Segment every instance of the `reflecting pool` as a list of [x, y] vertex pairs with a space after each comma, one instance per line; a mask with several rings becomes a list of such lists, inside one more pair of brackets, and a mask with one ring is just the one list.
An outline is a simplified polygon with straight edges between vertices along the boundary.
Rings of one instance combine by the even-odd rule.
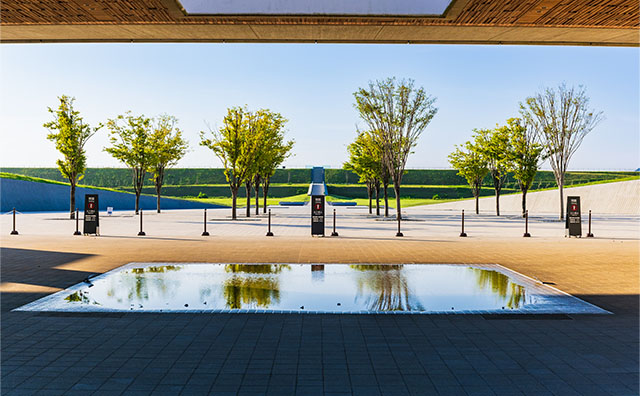
[[473, 265], [415, 264], [393, 265], [301, 264], [222, 264], [200, 263], [131, 263], [20, 308], [16, 310], [57, 311], [140, 311], [163, 312], [302, 312], [363, 313], [444, 313], [527, 312], [606, 313], [606, 311], [498, 265]]

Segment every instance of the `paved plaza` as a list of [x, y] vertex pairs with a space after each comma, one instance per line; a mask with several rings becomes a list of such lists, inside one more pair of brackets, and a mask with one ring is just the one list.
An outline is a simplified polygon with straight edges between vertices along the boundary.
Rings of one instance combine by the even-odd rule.
[[[203, 211], [187, 210], [144, 214], [145, 237], [136, 237], [140, 220], [130, 212], [116, 212], [111, 216], [101, 216], [101, 237], [72, 236], [76, 224], [60, 213], [20, 214], [17, 218], [19, 235], [10, 237], [11, 219], [7, 214], [0, 217], [1, 246], [2, 394], [69, 394], [302, 395], [638, 395], [638, 326], [640, 223], [638, 216], [593, 215], [593, 238], [564, 238], [564, 226], [552, 213], [532, 214], [529, 225], [532, 238], [523, 238], [524, 220], [516, 213], [506, 213], [498, 219], [488, 209], [479, 215], [466, 213], [468, 238], [460, 238], [460, 212], [432, 207], [407, 208], [402, 238], [395, 238], [396, 222], [377, 219], [362, 208], [336, 207], [339, 237], [312, 238], [309, 234], [309, 207], [287, 208], [273, 207], [273, 238], [266, 237], [266, 217], [245, 219], [241, 208], [238, 221], [229, 220], [229, 210], [208, 210], [210, 237], [201, 237]], [[559, 289], [612, 312], [613, 315], [375, 315], [261, 314], [47, 313], [10, 311], [20, 306], [77, 283], [89, 276], [133, 262], [345, 263], [496, 263], [541, 281], [552, 282]]]

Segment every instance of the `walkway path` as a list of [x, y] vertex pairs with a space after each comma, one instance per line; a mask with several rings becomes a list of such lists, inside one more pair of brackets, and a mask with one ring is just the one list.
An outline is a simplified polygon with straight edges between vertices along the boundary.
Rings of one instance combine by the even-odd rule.
[[[376, 221], [358, 209], [340, 208], [340, 238], [310, 238], [307, 209], [273, 209], [275, 238], [265, 238], [266, 220], [228, 222], [225, 212], [211, 212], [210, 237], [201, 237], [201, 211], [173, 211], [157, 215], [145, 215], [147, 237], [137, 237], [137, 219], [126, 212], [102, 219], [103, 237], [72, 237], [74, 224], [57, 214], [20, 215], [18, 236], [9, 236], [9, 216], [0, 219], [1, 268], [2, 394], [181, 394], [420, 395], [530, 394], [535, 395], [638, 395], [638, 332], [639, 260], [638, 221], [637, 217], [611, 216], [612, 222], [599, 217], [595, 230], [596, 238], [564, 239], [562, 225], [545, 217], [532, 219], [531, 238], [522, 238], [522, 220], [515, 216], [499, 219], [486, 215], [470, 219], [467, 238], [459, 238], [457, 213], [449, 211], [406, 210], [409, 217], [419, 220], [403, 224], [404, 238], [394, 238], [395, 222]], [[556, 287], [613, 312], [614, 315], [487, 317], [476, 315], [395, 315], [213, 314], [82, 314], [10, 312], [14, 308], [79, 282], [90, 274], [103, 272], [133, 261], [388, 263], [498, 263], [529, 276], [556, 283]]]

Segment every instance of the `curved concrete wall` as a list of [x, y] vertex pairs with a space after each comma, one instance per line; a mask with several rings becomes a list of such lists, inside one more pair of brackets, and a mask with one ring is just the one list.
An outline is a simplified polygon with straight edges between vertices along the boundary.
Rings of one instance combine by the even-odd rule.
[[[599, 184], [581, 187], [565, 188], [564, 193], [565, 206], [567, 196], [581, 196], [581, 210], [586, 214], [591, 209], [593, 213], [602, 214], [629, 214], [640, 215], [640, 180], [627, 181]], [[557, 189], [546, 191], [536, 192], [527, 194], [527, 209], [532, 213], [559, 213], [560, 209], [559, 193]], [[500, 197], [500, 204], [501, 212], [517, 212], [521, 211], [522, 194], [515, 194]], [[475, 211], [475, 200], [467, 200], [426, 206], [422, 208], [435, 209], [463, 209], [470, 212]], [[495, 212], [495, 197], [480, 198], [480, 212]]]
[[[15, 207], [18, 211], [24, 212], [39, 211], [69, 211], [69, 186], [46, 183], [0, 178], [0, 212], [6, 212]], [[135, 210], [135, 194], [96, 189], [85, 188], [76, 188], [76, 204], [80, 210], [83, 210], [84, 194], [99, 194], [99, 209], [104, 212], [108, 206], [112, 207], [116, 210]], [[161, 209], [189, 209], [218, 208], [223, 206], [183, 200], [165, 198], [161, 198]], [[156, 196], [140, 196], [140, 207], [145, 210], [156, 210]]]

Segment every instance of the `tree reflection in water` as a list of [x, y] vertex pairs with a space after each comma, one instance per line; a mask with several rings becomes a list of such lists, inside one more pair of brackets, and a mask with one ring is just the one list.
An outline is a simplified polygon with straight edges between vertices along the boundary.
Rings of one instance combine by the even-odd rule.
[[525, 288], [510, 281], [508, 276], [496, 271], [468, 267], [473, 271], [477, 278], [477, 283], [480, 288], [489, 289], [506, 301], [504, 306], [511, 309], [515, 309], [524, 304], [525, 296]]
[[364, 296], [366, 309], [374, 311], [424, 311], [424, 307], [411, 295], [407, 280], [403, 272], [403, 265], [350, 265], [350, 268], [357, 270], [359, 275], [356, 278], [357, 288], [356, 300]]
[[[151, 279], [144, 274], [160, 274], [172, 271], [179, 271], [183, 266], [169, 265], [163, 266], [151, 266], [139, 268], [132, 268], [131, 270], [122, 272], [122, 277], [125, 290], [129, 290], [127, 298], [129, 303], [136, 298], [139, 300], [148, 300], [149, 296], [149, 282]], [[157, 288], [164, 296], [167, 292], [168, 288], [167, 281], [171, 280], [166, 277], [153, 277], [153, 286]], [[110, 287], [107, 293], [108, 297], [116, 294], [115, 287], [119, 289], [124, 289], [120, 285]], [[129, 284], [133, 281], [133, 285]], [[128, 275], [133, 274], [133, 277]]]
[[280, 301], [279, 280], [277, 275], [286, 269], [290, 269], [289, 265], [267, 265], [230, 264], [225, 266], [225, 271], [232, 274], [229, 278], [225, 280], [223, 287], [223, 292], [226, 302], [226, 306], [231, 309], [242, 309], [243, 306], [268, 308], [273, 303], [277, 303]]

